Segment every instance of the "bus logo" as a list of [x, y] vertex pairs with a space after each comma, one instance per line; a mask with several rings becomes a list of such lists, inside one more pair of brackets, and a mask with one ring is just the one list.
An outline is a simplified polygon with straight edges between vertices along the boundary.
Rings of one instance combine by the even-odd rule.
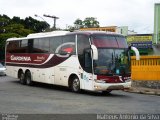
[[10, 59], [13, 61], [31, 61], [31, 58], [30, 57], [22, 56], [17, 56], [11, 55]]

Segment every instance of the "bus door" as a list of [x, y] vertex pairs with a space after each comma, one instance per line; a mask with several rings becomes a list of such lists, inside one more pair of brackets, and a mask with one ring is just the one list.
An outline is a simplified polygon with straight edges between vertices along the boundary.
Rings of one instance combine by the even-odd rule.
[[85, 35], [81, 34], [79, 35], [77, 35], [77, 49], [78, 59], [83, 72], [81, 74], [81, 84], [83, 89], [91, 90], [92, 88], [93, 83], [92, 78], [93, 74], [92, 76], [92, 65], [91, 52], [91, 48], [89, 40], [89, 36], [84, 34]]

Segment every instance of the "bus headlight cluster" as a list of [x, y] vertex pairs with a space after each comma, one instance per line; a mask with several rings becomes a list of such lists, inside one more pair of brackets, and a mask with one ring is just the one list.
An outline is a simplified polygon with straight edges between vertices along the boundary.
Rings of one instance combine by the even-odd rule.
[[131, 81], [131, 77], [124, 77], [125, 82], [130, 82]]

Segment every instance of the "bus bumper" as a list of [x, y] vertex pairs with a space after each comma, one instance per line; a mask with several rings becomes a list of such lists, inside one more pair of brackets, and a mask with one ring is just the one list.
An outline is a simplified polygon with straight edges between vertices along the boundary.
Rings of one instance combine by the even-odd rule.
[[111, 83], [99, 83], [95, 82], [94, 85], [94, 90], [97, 91], [101, 91], [114, 90], [122, 90], [129, 89], [131, 86], [131, 81], [123, 83], [113, 83], [115, 84]]

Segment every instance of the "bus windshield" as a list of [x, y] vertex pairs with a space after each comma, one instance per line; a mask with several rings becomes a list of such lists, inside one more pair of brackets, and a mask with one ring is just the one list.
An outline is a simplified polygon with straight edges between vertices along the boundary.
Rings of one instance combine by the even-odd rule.
[[97, 47], [98, 51], [98, 60], [95, 60], [94, 63], [94, 73], [97, 75], [119, 75], [124, 76], [122, 75], [130, 74], [131, 71], [130, 66], [130, 57], [128, 47], [125, 39], [123, 36], [103, 35], [94, 35], [91, 40], [92, 40], [92, 44], [93, 44]]
[[128, 55], [128, 50], [126, 49], [98, 49], [98, 57], [99, 59], [95, 61], [94, 62], [94, 73], [98, 75], [121, 75], [130, 74], [130, 59]]

